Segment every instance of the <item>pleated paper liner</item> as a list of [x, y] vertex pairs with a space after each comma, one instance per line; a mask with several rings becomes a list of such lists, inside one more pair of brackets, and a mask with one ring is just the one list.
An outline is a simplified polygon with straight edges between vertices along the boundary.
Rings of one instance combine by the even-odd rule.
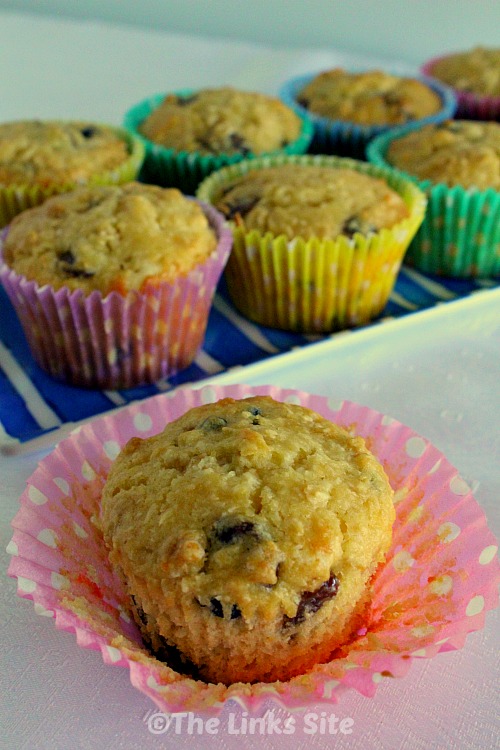
[[[155, 143], [144, 137], [139, 130], [141, 124], [161, 103], [167, 94], [157, 94], [140, 102], [127, 111], [124, 117], [124, 125], [134, 136], [142, 141], [146, 154], [141, 177], [144, 181], [167, 187], [173, 186], [190, 195], [194, 194], [200, 182], [212, 172], [230, 164], [238, 162], [245, 158], [252, 158], [251, 154], [246, 156], [242, 154], [201, 154], [196, 152], [178, 151]], [[275, 153], [292, 154], [301, 154], [307, 151], [312, 137], [313, 127], [308, 118], [301, 117], [302, 125], [299, 137]], [[196, 93], [192, 88], [173, 92], [178, 97], [188, 97]]]
[[[488, 529], [484, 514], [456, 470], [433, 445], [404, 425], [364, 406], [272, 386], [235, 385], [226, 387], [206, 386], [198, 390], [186, 388], [154, 397], [98, 419], [75, 431], [39, 464], [20, 500], [20, 509], [13, 522], [14, 534], [8, 548], [12, 556], [8, 574], [18, 579], [18, 595], [33, 600], [37, 614], [55, 617], [57, 628], [75, 633], [79, 646], [100, 650], [105, 663], [128, 667], [132, 684], [150, 697], [163, 712], [195, 711], [217, 714], [229, 698], [236, 701], [248, 710], [256, 710], [271, 699], [289, 710], [323, 702], [336, 703], [343, 691], [352, 687], [367, 697], [373, 696], [381, 679], [406, 675], [414, 658], [433, 657], [441, 651], [462, 648], [468, 633], [483, 628], [485, 613], [497, 605], [500, 576], [495, 538]], [[226, 397], [240, 398], [266, 393], [275, 399], [305, 405], [362, 437], [383, 465], [394, 488], [397, 515], [391, 551], [373, 581], [373, 596], [364, 628], [330, 660], [287, 682], [224, 685], [209, 684], [181, 675], [148, 653], [130, 616], [128, 599], [119, 580], [110, 567], [101, 535], [91, 519], [97, 514], [101, 491], [113, 459], [132, 436], [149, 437], [190, 408]]]
[[143, 143], [124, 128], [110, 128], [122, 139], [126, 142], [129, 154], [127, 159], [117, 168], [92, 175], [86, 182], [69, 182], [65, 184], [43, 187], [31, 183], [12, 185], [0, 185], [0, 228], [6, 226], [16, 215], [24, 210], [39, 205], [52, 195], [68, 192], [82, 185], [100, 185], [119, 184], [132, 181], [138, 177], [145, 157], [145, 149]]
[[[468, 189], [459, 186], [449, 187], [444, 184], [420, 180], [400, 170], [401, 174], [412, 180], [426, 193], [428, 205], [424, 220], [406, 254], [405, 262], [425, 273], [460, 278], [491, 278], [500, 275], [500, 192], [492, 188], [486, 190]], [[390, 168], [386, 155], [392, 141], [414, 130], [414, 126], [406, 126], [379, 136], [370, 143], [367, 149], [368, 160], [375, 165]]]
[[[451, 87], [457, 101], [457, 109], [455, 115], [456, 118], [466, 119], [489, 120], [500, 120], [500, 96], [495, 96], [483, 95], [458, 89]], [[437, 63], [444, 59], [449, 55], [445, 55], [432, 58], [421, 67], [421, 72], [426, 76], [432, 78], [434, 69]]]
[[[279, 94], [283, 102], [295, 110], [299, 115], [309, 118], [313, 124], [314, 133], [310, 150], [315, 153], [334, 154], [364, 160], [366, 147], [373, 138], [381, 133], [388, 131], [393, 125], [365, 125], [342, 120], [335, 120], [316, 114], [299, 104], [298, 100], [301, 90], [312, 81], [317, 73], [299, 76], [288, 80], [281, 86]], [[430, 87], [441, 99], [442, 106], [436, 113], [414, 121], [420, 125], [435, 122], [439, 122], [453, 117], [456, 107], [456, 100], [452, 90], [434, 79], [423, 76], [415, 76], [418, 80]]]
[[47, 285], [41, 287], [14, 272], [2, 260], [0, 239], [0, 279], [18, 315], [34, 358], [40, 366], [56, 379], [79, 386], [99, 388], [126, 388], [154, 382], [175, 373], [190, 365], [203, 342], [213, 295], [231, 249], [232, 237], [221, 215], [210, 206], [200, 203], [217, 237], [217, 246], [208, 259], [174, 282], [153, 283], [141, 292], [131, 291], [125, 297], [114, 291], [104, 298], [97, 290], [86, 296], [82, 290], [54, 289]]
[[200, 199], [215, 205], [226, 187], [233, 181], [251, 170], [286, 164], [312, 165], [351, 169], [384, 180], [405, 200], [410, 216], [391, 227], [369, 235], [355, 234], [352, 240], [342, 235], [335, 239], [306, 238], [298, 237], [290, 242], [285, 236], [263, 235], [256, 231], [246, 232], [242, 227], [231, 224], [235, 244], [226, 268], [227, 287], [233, 302], [242, 314], [261, 325], [287, 330], [309, 332], [326, 332], [365, 324], [382, 312], [393, 288], [406, 250], [424, 217], [426, 202], [424, 194], [407, 178], [393, 171], [342, 157], [303, 155], [269, 157], [240, 162], [213, 173], [200, 185], [197, 194]]

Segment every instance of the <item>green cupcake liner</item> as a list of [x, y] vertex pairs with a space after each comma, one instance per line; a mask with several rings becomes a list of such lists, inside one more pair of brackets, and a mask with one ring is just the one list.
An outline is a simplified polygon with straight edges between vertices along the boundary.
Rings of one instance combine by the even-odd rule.
[[82, 185], [101, 185], [120, 184], [134, 180], [138, 177], [145, 155], [145, 148], [141, 141], [125, 129], [120, 127], [107, 126], [126, 142], [129, 154], [128, 158], [118, 168], [94, 174], [85, 182], [71, 182], [49, 186], [39, 186], [31, 184], [0, 185], [0, 228], [5, 226], [18, 214], [25, 210], [39, 205], [53, 195], [68, 192]]
[[[176, 187], [188, 195], [193, 195], [201, 181], [211, 173], [228, 165], [247, 159], [258, 158], [251, 155], [234, 154], [204, 155], [194, 152], [179, 151], [156, 144], [145, 138], [139, 131], [140, 125], [161, 103], [167, 94], [163, 93], [149, 97], [137, 104], [127, 111], [124, 117], [123, 124], [133, 135], [141, 140], [145, 148], [145, 159], [140, 178], [145, 182], [157, 184], [163, 187]], [[309, 119], [298, 115], [303, 123], [299, 137], [284, 148], [269, 154], [303, 154], [308, 150], [313, 134], [313, 126]], [[188, 97], [197, 92], [193, 88], [171, 92], [180, 97]]]
[[284, 155], [243, 161], [213, 173], [199, 185], [197, 195], [201, 200], [216, 205], [220, 195], [231, 182], [252, 169], [264, 168], [288, 163], [349, 168], [383, 179], [404, 199], [410, 215], [393, 226], [371, 235], [355, 234], [353, 240], [343, 236], [333, 239], [298, 237], [291, 241], [283, 235], [262, 234], [254, 230], [248, 232], [230, 222], [233, 233], [233, 248], [225, 272], [228, 289], [234, 304], [242, 314], [259, 324], [284, 330], [321, 333], [365, 324], [382, 312], [393, 288], [405, 251], [423, 219], [426, 203], [425, 196], [411, 181], [392, 171], [346, 158], [320, 155], [290, 156]]
[[417, 184], [427, 195], [428, 205], [424, 221], [409, 248], [404, 261], [425, 273], [460, 278], [492, 278], [500, 275], [500, 193], [492, 188], [487, 190], [467, 189], [460, 186], [449, 187], [444, 184], [423, 181], [391, 166], [385, 157], [391, 142], [416, 128], [409, 126], [378, 136], [367, 147], [367, 156], [370, 163], [397, 171]]

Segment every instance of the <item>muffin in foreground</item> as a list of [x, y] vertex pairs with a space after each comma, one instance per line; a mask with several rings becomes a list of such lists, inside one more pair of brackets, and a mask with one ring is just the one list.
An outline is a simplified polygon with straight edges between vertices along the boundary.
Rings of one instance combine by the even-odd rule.
[[426, 198], [411, 182], [390, 171], [374, 169], [368, 164], [336, 157], [299, 156], [245, 161], [216, 172], [203, 182], [198, 191], [199, 198], [214, 205], [229, 219], [234, 238], [234, 246], [227, 268], [228, 289], [234, 303], [243, 314], [262, 325], [291, 330], [323, 332], [366, 323], [382, 311], [392, 290], [405, 251], [423, 217]]
[[359, 625], [370, 596], [369, 581], [390, 547], [394, 517], [393, 492], [382, 468], [363, 442], [306, 407], [278, 402], [269, 397], [258, 396], [242, 400], [227, 398], [213, 404], [193, 408], [152, 439], [132, 438], [116, 459], [103, 490], [100, 519], [111, 562], [122, 578], [131, 598], [133, 614], [144, 638], [158, 656], [170, 659], [173, 650], [187, 670], [207, 681], [225, 683], [286, 680], [328, 659]]
[[457, 112], [457, 117], [494, 120], [500, 118], [500, 48], [477, 46], [473, 48], [433, 58], [423, 65], [422, 70], [426, 75], [431, 76], [452, 87], [456, 94], [458, 103]]
[[300, 113], [312, 118], [315, 130], [312, 150], [316, 152], [331, 153], [362, 158], [366, 144], [377, 134], [397, 125], [415, 121], [422, 122], [437, 121], [452, 116], [455, 104], [453, 95], [443, 85], [424, 78], [414, 78], [396, 75], [381, 70], [347, 71], [342, 68], [334, 68], [317, 74], [294, 78], [283, 85], [280, 94], [283, 101]]
[[500, 122], [453, 120], [419, 129], [405, 128], [378, 137], [368, 148], [368, 159], [376, 165], [388, 165], [402, 170], [419, 184], [428, 195], [429, 205], [424, 221], [406, 256], [408, 262], [425, 272], [458, 277], [490, 277], [500, 275]]
[[[97, 649], [106, 664], [127, 669], [132, 685], [150, 698], [163, 712], [200, 711], [218, 715], [231, 699], [250, 712], [269, 708], [269, 703], [289, 710], [318, 706], [318, 701], [334, 705], [351, 689], [372, 698], [385, 680], [407, 676], [414, 659], [433, 658], [441, 652], [464, 648], [468, 633], [482, 629], [489, 611], [498, 605], [498, 541], [488, 528], [487, 518], [462, 478], [441, 452], [419, 434], [388, 416], [361, 405], [274, 386], [229, 385], [220, 387], [214, 383], [197, 389], [185, 388], [136, 402], [91, 422], [74, 432], [40, 462], [21, 497], [8, 552], [12, 555], [8, 574], [17, 578], [18, 595], [34, 601], [36, 613], [54, 616], [56, 627], [75, 634], [75, 646]], [[391, 548], [370, 584], [373, 594], [365, 615], [363, 627], [328, 661], [286, 682], [216, 684], [190, 678], [149, 653], [130, 614], [130, 597], [110, 564], [109, 555], [98, 522], [103, 488], [118, 448], [139, 435], [145, 437], [157, 435], [169, 423], [193, 407], [226, 398], [240, 399], [259, 394], [311, 408], [330, 421], [364, 438], [386, 472], [393, 488], [396, 517]], [[46, 543], [47, 538], [56, 541], [55, 547]]]
[[230, 87], [221, 87], [199, 90], [185, 90], [165, 95], [158, 95], [136, 105], [125, 116], [125, 126], [142, 139], [147, 150], [143, 173], [143, 180], [167, 186], [175, 186], [187, 193], [193, 193], [201, 180], [211, 172], [227, 164], [267, 153], [302, 153], [306, 151], [312, 135], [312, 125], [277, 98], [260, 93], [240, 90]]
[[105, 387], [127, 387], [157, 380], [190, 364], [203, 340], [211, 301], [231, 245], [230, 235], [218, 213], [177, 191], [133, 182], [122, 185], [81, 188], [49, 199], [42, 205], [24, 212], [14, 219], [6, 231], [3, 241], [0, 277], [19, 316], [36, 361], [53, 376], [78, 385]]
[[144, 148], [141, 142], [122, 129], [102, 124], [77, 121], [26, 121], [0, 123], [0, 225], [4, 226], [18, 213], [27, 208], [37, 205], [54, 193], [66, 192], [78, 186], [84, 185], [121, 183], [135, 179], [144, 159]]

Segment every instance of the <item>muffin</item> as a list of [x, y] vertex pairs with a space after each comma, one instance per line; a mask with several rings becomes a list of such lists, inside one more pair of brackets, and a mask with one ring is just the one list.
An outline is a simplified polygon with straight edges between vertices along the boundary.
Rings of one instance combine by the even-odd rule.
[[47, 199], [44, 203], [17, 216], [6, 230], [2, 250], [3, 259], [0, 276], [19, 315], [35, 358], [40, 365], [54, 376], [75, 384], [102, 387], [126, 387], [152, 381], [183, 368], [192, 361], [203, 338], [212, 297], [230, 247], [230, 235], [218, 213], [184, 196], [177, 190], [131, 182], [121, 185], [84, 187]]
[[230, 86], [210, 89], [184, 90], [166, 95], [158, 95], [138, 104], [126, 114], [124, 122], [133, 134], [142, 138], [146, 148], [146, 157], [143, 174], [146, 181], [168, 186], [177, 186], [187, 193], [193, 193], [202, 178], [217, 168], [257, 155], [279, 152], [286, 153], [302, 153], [306, 151], [312, 135], [312, 125], [278, 99], [261, 93], [237, 90]]
[[330, 152], [363, 158], [366, 144], [374, 135], [396, 125], [417, 121], [421, 122], [438, 121], [452, 115], [454, 110], [454, 97], [444, 87], [430, 80], [398, 76], [379, 70], [351, 72], [338, 67], [318, 74], [292, 79], [281, 88], [281, 97], [285, 103], [311, 118], [315, 127], [313, 150], [326, 153]]
[[0, 123], [0, 223], [3, 227], [20, 211], [38, 204], [54, 193], [66, 192], [80, 185], [121, 183], [136, 178], [144, 158], [144, 148], [140, 141], [122, 129], [100, 124], [72, 121], [68, 122], [32, 120]]
[[433, 77], [453, 88], [456, 93], [458, 103], [457, 116], [466, 118], [499, 120], [500, 116], [500, 48], [490, 48], [478, 46], [471, 49], [433, 58], [425, 64], [422, 69], [425, 74]]
[[257, 396], [241, 400], [229, 398], [190, 410], [153, 438], [132, 438], [113, 464], [102, 494], [100, 521], [112, 565], [123, 579], [131, 598], [131, 609], [145, 640], [159, 657], [169, 660], [174, 652], [186, 671], [209, 682], [225, 683], [286, 680], [329, 658], [333, 650], [344, 642], [359, 624], [370, 595], [370, 580], [390, 547], [394, 517], [393, 493], [382, 467], [366, 447], [366, 443], [307, 408]]
[[300, 156], [242, 162], [215, 173], [206, 179], [199, 188], [198, 197], [212, 204], [227, 217], [233, 230], [234, 246], [227, 268], [228, 289], [234, 303], [244, 315], [263, 325], [290, 330], [324, 332], [365, 323], [382, 311], [393, 286], [405, 250], [423, 217], [425, 202], [424, 195], [407, 180], [360, 162], [334, 157]]
[[378, 138], [369, 146], [368, 157], [374, 164], [389, 165], [402, 170], [416, 180], [429, 196], [429, 207], [423, 223], [406, 256], [408, 262], [425, 272], [460, 277], [490, 277], [500, 274], [500, 124], [488, 121], [453, 120], [419, 129], [404, 129]]

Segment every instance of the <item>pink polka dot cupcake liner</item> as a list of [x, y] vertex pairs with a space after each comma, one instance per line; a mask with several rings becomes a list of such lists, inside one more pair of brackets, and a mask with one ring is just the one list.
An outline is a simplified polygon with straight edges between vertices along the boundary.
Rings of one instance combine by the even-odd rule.
[[[456, 118], [460, 119], [495, 120], [500, 120], [500, 96], [482, 96], [472, 92], [451, 88], [454, 94], [457, 102]], [[431, 59], [421, 66], [421, 73], [426, 76], [432, 78], [433, 74], [433, 70], [437, 63], [444, 59], [447, 56], [439, 56]]]
[[[462, 648], [468, 633], [483, 628], [486, 612], [497, 606], [500, 569], [497, 557], [498, 543], [487, 526], [485, 515], [456, 469], [428, 440], [396, 421], [365, 406], [272, 386], [237, 385], [221, 387], [184, 388], [137, 403], [78, 428], [38, 465], [20, 499], [20, 508], [12, 523], [15, 532], [7, 549], [12, 555], [8, 574], [17, 579], [19, 596], [33, 600], [36, 613], [55, 618], [56, 628], [74, 633], [79, 646], [100, 651], [106, 664], [128, 668], [132, 684], [165, 712], [194, 711], [218, 714], [227, 700], [234, 700], [247, 710], [257, 710], [269, 699], [290, 710], [321, 702], [336, 703], [345, 691], [353, 688], [368, 698], [375, 695], [378, 684], [387, 677], [405, 677], [414, 659], [435, 657], [439, 652]], [[385, 468], [395, 492], [396, 517], [392, 547], [373, 581], [373, 594], [365, 625], [330, 660], [287, 682], [224, 685], [207, 683], [180, 674], [148, 652], [131, 617], [127, 595], [109, 563], [101, 534], [93, 522], [110, 466], [124, 444], [133, 436], [148, 437], [161, 431], [165, 424], [193, 407], [226, 397], [241, 398], [264, 393], [278, 400], [305, 405], [363, 438]]]
[[217, 246], [207, 260], [173, 283], [152, 283], [142, 292], [130, 292], [125, 297], [114, 291], [104, 298], [97, 290], [86, 296], [82, 290], [70, 291], [67, 287], [56, 290], [47, 285], [41, 286], [16, 273], [3, 262], [0, 243], [0, 279], [18, 315], [34, 358], [41, 367], [55, 378], [78, 386], [100, 388], [126, 388], [154, 382], [163, 377], [170, 376], [191, 364], [204, 339], [212, 298], [232, 247], [232, 237], [221, 214], [211, 207], [200, 203], [217, 237]]

